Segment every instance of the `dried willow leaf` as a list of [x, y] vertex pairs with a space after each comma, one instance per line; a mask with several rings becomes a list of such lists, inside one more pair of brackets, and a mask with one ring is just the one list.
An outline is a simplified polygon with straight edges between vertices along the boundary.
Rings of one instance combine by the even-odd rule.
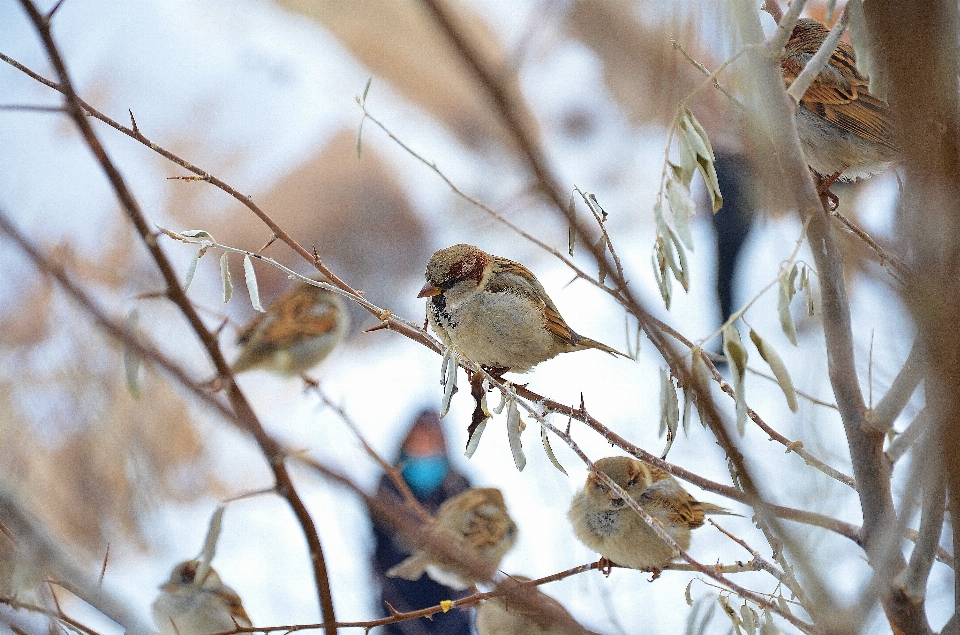
[[740, 613], [741, 619], [747, 634], [750, 635], [756, 635], [758, 622], [758, 617], [754, 611], [750, 607], [745, 604], [741, 605]]
[[667, 431], [667, 442], [660, 459], [665, 459], [675, 439], [679, 425], [679, 406], [677, 393], [669, 374], [665, 369], [661, 368], [660, 373], [661, 386], [660, 397], [660, 435]]
[[470, 437], [464, 453], [465, 457], [470, 458], [473, 456], [479, 444], [482, 435], [488, 422], [482, 421], [475, 429]]
[[689, 277], [687, 272], [689, 271], [688, 262], [686, 256], [686, 252], [678, 237], [675, 232], [669, 230], [670, 239], [674, 246], [679, 263], [677, 263], [671, 259], [671, 267], [677, 280], [680, 282], [685, 292], [689, 292]]
[[658, 238], [652, 258], [653, 269], [656, 281], [665, 305], [666, 310], [669, 310], [672, 296], [672, 283], [670, 277], [667, 273], [668, 266], [663, 256], [662, 250], [663, 246], [663, 241]]
[[224, 252], [220, 259], [220, 267], [223, 291], [223, 300], [224, 304], [228, 303], [232, 296], [233, 290], [233, 286], [229, 269], [228, 253]]
[[[691, 351], [691, 372], [696, 386], [698, 390], [703, 391], [704, 396], [709, 395], [711, 375], [702, 357], [703, 353], [701, 346], [695, 346]], [[701, 416], [701, 423], [706, 426]]]
[[788, 371], [782, 360], [774, 348], [767, 342], [760, 337], [752, 328], [750, 332], [750, 337], [762, 357], [771, 369], [787, 401], [789, 409], [793, 412], [797, 412], [798, 408], [796, 393], [792, 380]]
[[779, 276], [778, 312], [782, 330], [794, 346], [798, 345], [798, 340], [795, 325], [790, 308], [790, 304], [796, 292], [795, 284], [794, 283], [798, 272], [798, 268], [795, 264], [790, 270], [782, 269]]
[[549, 434], [546, 428], [540, 425], [542, 443], [545, 453], [550, 461], [554, 466], [557, 469], [565, 475], [567, 475], [567, 473], [556, 457], [552, 449], [549, 438]]
[[200, 259], [205, 254], [208, 247], [203, 245], [198, 251], [192, 260], [186, 274], [183, 289], [185, 294], [189, 288], [194, 277], [197, 266]]
[[459, 356], [452, 348], [447, 348], [442, 359], [442, 378], [441, 383], [444, 388], [444, 392], [439, 415], [441, 419], [448, 413], [453, 394], [457, 391], [458, 366]]
[[856, 68], [863, 75], [868, 78], [868, 88], [869, 92], [881, 99], [886, 100], [888, 92], [888, 83], [885, 70], [874, 51], [873, 42], [869, 35], [861, 1], [849, 2], [848, 25], [847, 29], [850, 35], [852, 45], [856, 52]]
[[815, 314], [814, 297], [810, 274], [807, 267], [802, 267], [800, 271], [799, 285], [800, 289], [804, 294], [807, 313], [808, 317], [813, 317]]
[[738, 331], [735, 325], [729, 324], [723, 328], [723, 349], [729, 365], [736, 403], [737, 432], [743, 437], [747, 415], [746, 413], [745, 388], [744, 381], [748, 355], [746, 349], [743, 345]]
[[696, 212], [696, 207], [688, 185], [675, 178], [669, 178], [666, 185], [666, 191], [667, 199], [678, 235], [688, 249], [694, 250], [692, 235], [689, 220]]
[[[708, 192], [711, 198], [712, 211], [716, 213], [722, 206], [722, 197], [714, 164], [715, 158], [708, 136], [700, 123], [689, 109], [685, 109], [680, 121], [679, 129], [680, 133], [679, 142], [681, 146], [681, 157], [684, 146], [695, 156], [696, 166], [700, 171]], [[691, 182], [687, 180], [688, 188]]]
[[179, 233], [184, 237], [197, 239], [208, 240], [213, 243], [218, 243], [215, 239], [208, 231], [204, 230], [187, 230]]
[[[125, 343], [123, 347], [122, 360], [127, 390], [134, 399], [139, 400], [142, 396], [142, 388], [139, 371], [142, 363], [142, 358], [138, 351], [129, 346]], [[134, 336], [138, 326], [139, 315], [138, 310], [135, 306], [128, 314], [125, 323], [126, 330], [131, 337]]]
[[210, 569], [210, 564], [216, 552], [216, 545], [220, 535], [222, 526], [222, 520], [225, 509], [225, 505], [218, 505], [213, 514], [210, 521], [207, 534], [205, 538], [204, 545], [199, 558], [199, 564], [193, 581], [199, 586], [204, 582]]
[[250, 256], [245, 254], [243, 259], [243, 263], [246, 285], [253, 309], [264, 314], [265, 310], [260, 301], [258, 284], [254, 268]]
[[523, 471], [526, 464], [526, 460], [522, 448], [520, 435], [522, 430], [522, 424], [517, 403], [515, 398], [511, 397], [508, 401], [507, 412], [507, 423], [508, 441], [513, 458], [518, 471]]
[[764, 608], [764, 618], [760, 628], [760, 635], [781, 635], [781, 631], [775, 624], [773, 620], [773, 615], [769, 609]]
[[697, 119], [688, 111], [691, 124], [707, 148], [708, 154], [698, 154], [698, 166], [711, 199], [712, 212], [715, 213], [721, 209], [723, 202], [722, 194], [720, 190], [717, 173], [715, 167], [715, 157], [707, 134]]
[[726, 596], [721, 595], [717, 597], [717, 601], [720, 605], [724, 612], [732, 622], [735, 632], [742, 635], [742, 631], [740, 629], [741, 622], [736, 610], [731, 606]]

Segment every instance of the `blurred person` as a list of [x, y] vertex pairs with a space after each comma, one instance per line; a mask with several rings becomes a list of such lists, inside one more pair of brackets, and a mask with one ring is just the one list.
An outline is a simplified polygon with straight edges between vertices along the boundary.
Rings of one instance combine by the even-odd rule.
[[[470, 483], [464, 475], [454, 469], [450, 463], [446, 440], [437, 413], [431, 410], [424, 410], [416, 418], [401, 445], [399, 455], [394, 463], [399, 469], [404, 480], [422, 506], [433, 515], [444, 501], [470, 488]], [[415, 581], [387, 577], [386, 572], [403, 561], [412, 554], [413, 548], [391, 529], [373, 521], [375, 544], [373, 569], [381, 590], [379, 609], [384, 616], [390, 615], [385, 602], [401, 613], [437, 605], [443, 600], [452, 600], [467, 596], [470, 591], [456, 591], [425, 576]], [[446, 613], [435, 614], [431, 619], [413, 619], [384, 626], [380, 632], [385, 635], [469, 635], [471, 631], [469, 611], [453, 610]], [[404, 505], [402, 496], [389, 476], [384, 473], [379, 483], [377, 496]]]

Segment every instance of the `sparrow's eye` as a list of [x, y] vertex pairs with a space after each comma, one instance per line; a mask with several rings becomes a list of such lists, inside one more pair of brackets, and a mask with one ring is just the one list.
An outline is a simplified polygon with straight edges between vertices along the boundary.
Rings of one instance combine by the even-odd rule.
[[630, 489], [636, 485], [638, 481], [638, 478], [639, 477], [635, 476], [629, 480], [626, 485], [625, 489]]

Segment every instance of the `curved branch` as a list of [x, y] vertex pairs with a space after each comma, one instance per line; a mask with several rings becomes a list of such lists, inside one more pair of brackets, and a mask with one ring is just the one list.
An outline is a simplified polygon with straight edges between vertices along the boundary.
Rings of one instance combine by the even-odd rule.
[[[133, 193], [128, 188], [122, 176], [107, 154], [86, 117], [57, 46], [53, 39], [48, 19], [39, 12], [32, 0], [20, 0], [43, 42], [44, 46], [60, 80], [70, 114], [86, 143], [108, 178], [124, 211], [145, 245], [166, 283], [168, 296], [177, 306], [206, 350], [220, 376], [227, 378], [226, 392], [232, 408], [242, 423], [243, 428], [252, 434], [266, 457], [276, 480], [276, 489], [292, 508], [308, 543], [321, 611], [325, 621], [336, 622], [324, 555], [316, 528], [284, 465], [285, 456], [280, 447], [264, 430], [252, 408], [235, 382], [230, 368], [220, 350], [216, 336], [207, 329], [186, 295], [170, 262], [160, 248]], [[336, 629], [329, 629], [326, 635], [336, 635]]]

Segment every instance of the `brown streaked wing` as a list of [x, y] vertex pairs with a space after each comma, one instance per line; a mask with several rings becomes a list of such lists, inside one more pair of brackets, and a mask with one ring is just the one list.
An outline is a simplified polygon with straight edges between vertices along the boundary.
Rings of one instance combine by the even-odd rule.
[[653, 504], [667, 510], [668, 514], [668, 519], [672, 524], [694, 528], [702, 526], [704, 522], [705, 512], [702, 504], [697, 501], [677, 483], [675, 479], [665, 472], [649, 465], [651, 473], [652, 483], [643, 494], [641, 498], [646, 502]]
[[283, 299], [273, 306], [267, 314], [263, 315], [246, 329], [238, 340], [241, 344], [250, 338], [264, 319], [269, 320], [259, 337], [258, 346], [274, 349], [283, 349], [307, 338], [320, 336], [333, 330], [336, 324], [337, 311], [332, 305], [322, 302], [318, 303], [313, 295], [308, 293], [299, 293]]
[[[495, 274], [487, 285], [491, 292], [508, 292], [521, 293], [532, 301], [541, 311], [545, 317], [547, 328], [558, 340], [566, 344], [573, 345], [581, 338], [567, 324], [543, 287], [529, 269], [519, 263], [500, 257], [494, 257], [495, 267]], [[502, 278], [498, 280], [497, 273], [504, 273], [521, 284], [517, 285], [509, 284]]]
[[[868, 80], [857, 71], [855, 51], [848, 43], [840, 41], [829, 62], [841, 75], [824, 70], [810, 86], [800, 100], [802, 106], [843, 130], [849, 131], [867, 140], [895, 149], [894, 134], [889, 105], [868, 91]], [[821, 25], [811, 20], [801, 20], [786, 48], [787, 56], [781, 62], [781, 70], [786, 86], [790, 86], [802, 70], [803, 66], [798, 58], [789, 55], [812, 56], [819, 49], [829, 31]]]

